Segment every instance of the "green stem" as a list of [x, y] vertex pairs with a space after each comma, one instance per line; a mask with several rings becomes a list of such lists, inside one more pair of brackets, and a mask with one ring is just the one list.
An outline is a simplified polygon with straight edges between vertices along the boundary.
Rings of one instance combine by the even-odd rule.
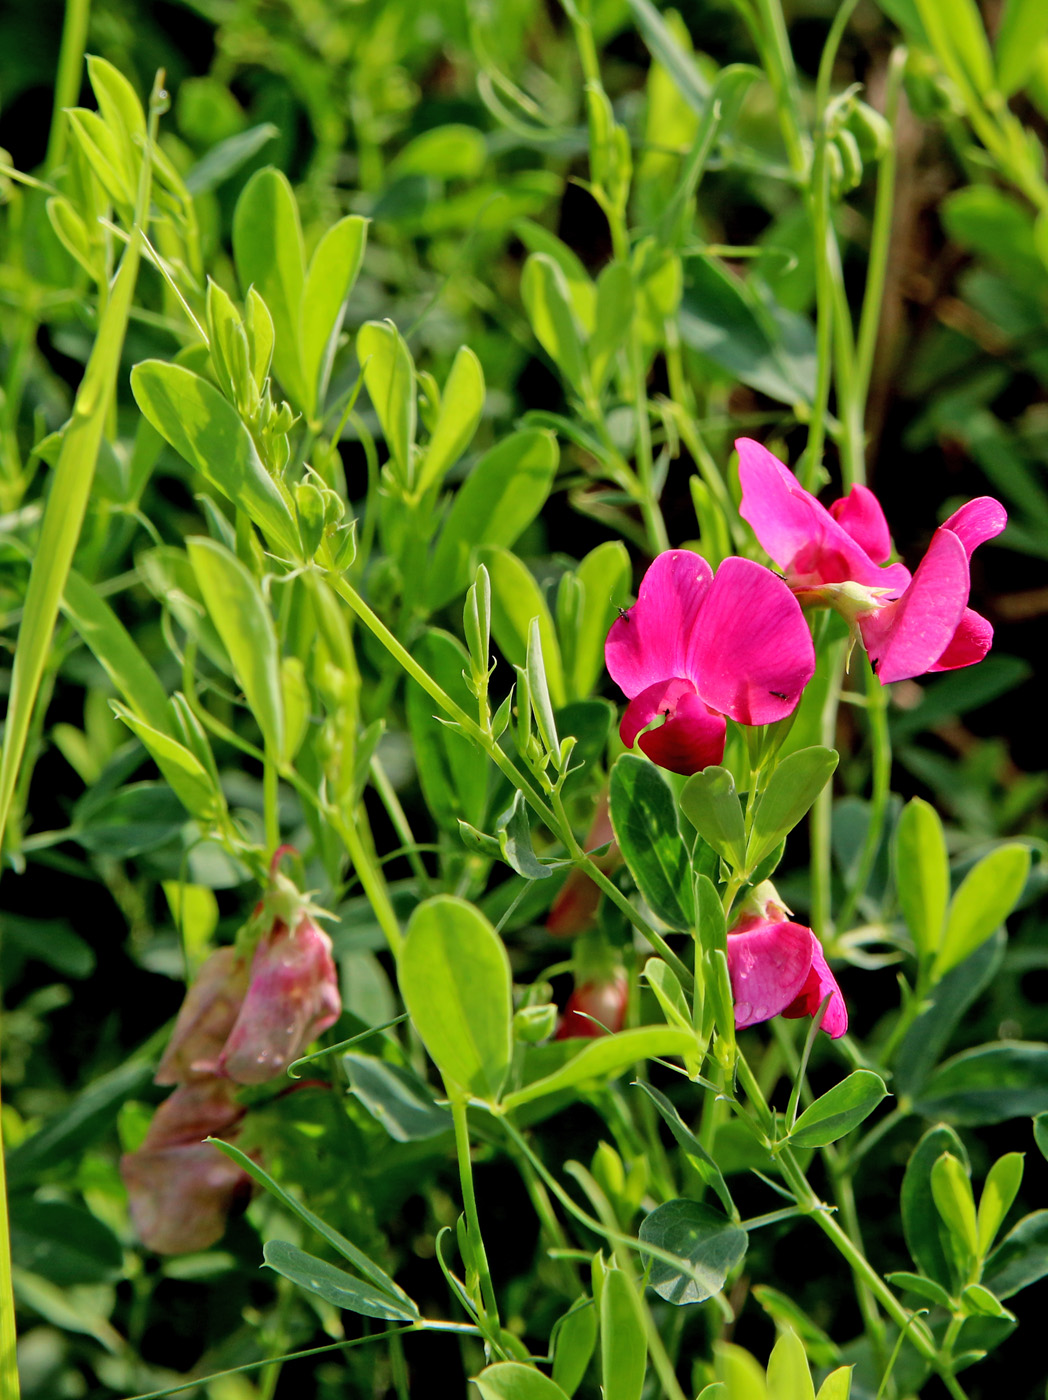
[[399, 839], [424, 896], [431, 893], [429, 874], [418, 852], [418, 847], [405, 812], [397, 794], [377, 755], [373, 755], [370, 762], [372, 780]]
[[871, 667], [866, 666], [867, 713], [871, 748], [872, 788], [868, 824], [856, 877], [840, 911], [837, 926], [846, 930], [854, 917], [858, 903], [866, 892], [880, 848], [889, 804], [892, 754], [887, 714], [888, 692], [877, 679]]
[[55, 84], [51, 123], [44, 167], [49, 175], [64, 158], [68, 126], [64, 109], [75, 106], [79, 97], [90, 10], [90, 0], [66, 0], [65, 12]]
[[797, 77], [780, 0], [756, 0], [756, 9], [759, 16], [763, 36], [762, 59], [776, 98], [783, 137], [791, 169], [797, 177], [804, 178], [809, 167], [800, 122]]
[[271, 857], [280, 844], [279, 803], [279, 781], [277, 764], [273, 755], [267, 744], [263, 769], [264, 824], [267, 853]]
[[353, 817], [330, 808], [326, 814], [346, 848], [347, 853], [394, 956], [398, 958], [403, 941], [398, 918], [391, 902], [382, 870], [360, 836]]
[[868, 396], [882, 308], [891, 238], [897, 160], [895, 130], [907, 54], [904, 48], [896, 48], [891, 55], [885, 84], [884, 115], [893, 135], [881, 157], [874, 208], [865, 288], [856, 345], [853, 391], [855, 401], [863, 406], [863, 415]]
[[468, 1235], [478, 1275], [484, 1314], [487, 1322], [497, 1331], [500, 1327], [498, 1308], [480, 1226], [474, 1189], [466, 1103], [461, 1100], [453, 1100], [452, 1108], [456, 1148]]
[[[810, 817], [811, 873], [811, 928], [823, 941], [831, 931], [832, 789], [832, 784], [827, 784], [820, 793], [812, 807]], [[834, 747], [840, 690], [844, 664], [844, 642], [838, 642], [830, 664], [829, 683], [820, 723], [820, 743], [826, 747]]]

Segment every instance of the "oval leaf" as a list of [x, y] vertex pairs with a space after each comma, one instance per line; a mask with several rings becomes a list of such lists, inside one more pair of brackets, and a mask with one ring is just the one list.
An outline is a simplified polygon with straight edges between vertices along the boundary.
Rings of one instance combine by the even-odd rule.
[[959, 965], [988, 939], [1012, 911], [1022, 892], [1030, 868], [1030, 850], [1024, 845], [1013, 843], [997, 848], [977, 863], [967, 874], [951, 901], [944, 936], [935, 964], [935, 973], [937, 977]]
[[721, 1291], [728, 1275], [745, 1254], [748, 1243], [747, 1232], [716, 1209], [693, 1200], [675, 1199], [657, 1206], [642, 1222], [638, 1234], [640, 1240], [678, 1256], [686, 1265], [679, 1271], [662, 1259], [652, 1259], [649, 1284], [663, 1299], [676, 1305], [700, 1302]]
[[497, 1100], [505, 1079], [512, 1054], [511, 974], [508, 956], [501, 939], [481, 913], [466, 901], [450, 896], [438, 896], [422, 903], [412, 915], [398, 966], [400, 990], [415, 1026], [450, 1091], [466, 1091], [482, 1099]]
[[803, 1148], [813, 1148], [825, 1146], [836, 1141], [868, 1117], [886, 1095], [887, 1091], [880, 1076], [869, 1070], [856, 1070], [809, 1106], [797, 1121], [789, 1139], [792, 1145]]
[[696, 1053], [697, 1041], [694, 1033], [675, 1027], [660, 1026], [634, 1028], [594, 1040], [557, 1070], [507, 1095], [503, 1102], [507, 1109], [515, 1108], [539, 1098], [592, 1081], [602, 1082], [619, 1074], [642, 1059], [673, 1055], [685, 1056]]
[[616, 840], [640, 892], [654, 913], [672, 929], [688, 929], [695, 922], [691, 872], [686, 848], [680, 834], [675, 796], [658, 769], [649, 759], [627, 753], [621, 755], [613, 768], [610, 783], [610, 816]]
[[838, 754], [830, 748], [815, 746], [796, 751], [783, 760], [774, 771], [757, 806], [747, 850], [747, 868], [752, 871], [776, 848], [802, 819], [832, 776], [838, 764]]
[[418, 1319], [417, 1311], [404, 1306], [369, 1283], [354, 1277], [336, 1266], [315, 1257], [282, 1240], [270, 1240], [263, 1245], [263, 1256], [267, 1265], [299, 1287], [320, 1297], [338, 1308], [379, 1319], [410, 1322]]

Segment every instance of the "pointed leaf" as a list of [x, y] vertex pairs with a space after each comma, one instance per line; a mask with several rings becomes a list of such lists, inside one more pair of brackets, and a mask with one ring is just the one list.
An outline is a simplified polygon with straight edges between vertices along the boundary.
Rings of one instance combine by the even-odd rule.
[[315, 417], [322, 408], [334, 355], [346, 308], [362, 262], [367, 232], [367, 220], [359, 216], [347, 216], [328, 229], [317, 246], [310, 263], [301, 300], [301, 353], [307, 413]]
[[842, 1081], [810, 1105], [798, 1119], [788, 1139], [793, 1146], [804, 1148], [822, 1147], [836, 1141], [866, 1119], [888, 1093], [883, 1081], [876, 1073], [866, 1070], [855, 1070]]
[[296, 198], [284, 173], [268, 166], [252, 175], [237, 201], [233, 222], [233, 246], [239, 283], [245, 296], [252, 285], [261, 296], [271, 314], [275, 332], [273, 366], [276, 377], [297, 407], [306, 408], [310, 397], [303, 369], [300, 340], [305, 279], [304, 245]]
[[471, 349], [463, 345], [457, 353], [444, 387], [438, 418], [422, 461], [416, 490], [420, 494], [442, 481], [446, 473], [461, 456], [471, 442], [482, 414], [485, 400], [485, 381], [480, 361]]
[[776, 848], [803, 818], [834, 773], [838, 763], [838, 754], [832, 749], [816, 746], [796, 751], [783, 760], [774, 771], [757, 805], [746, 857], [748, 870], [753, 870]]
[[337, 1308], [380, 1319], [415, 1322], [419, 1316], [417, 1309], [405, 1306], [367, 1282], [356, 1278], [338, 1267], [305, 1252], [293, 1245], [281, 1240], [270, 1240], [263, 1245], [263, 1256], [267, 1265], [298, 1286], [320, 1297]]
[[655, 914], [672, 929], [687, 929], [695, 922], [691, 874], [687, 851], [680, 834], [675, 797], [657, 766], [645, 758], [627, 752], [621, 755], [613, 768], [610, 783], [610, 816], [617, 843], [643, 897]]
[[1030, 867], [1030, 851], [1027, 846], [1014, 843], [1001, 846], [979, 861], [968, 873], [951, 901], [942, 943], [935, 964], [936, 977], [948, 972], [966, 959], [990, 937], [1012, 911], [1023, 890]]

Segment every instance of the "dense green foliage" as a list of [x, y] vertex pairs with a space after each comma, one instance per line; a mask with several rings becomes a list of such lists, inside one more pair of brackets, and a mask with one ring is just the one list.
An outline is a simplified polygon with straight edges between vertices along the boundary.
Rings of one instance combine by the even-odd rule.
[[[1044, 725], [1032, 666], [1044, 652], [1048, 369], [1048, 14], [1040, 0], [862, 0], [695, 0], [677, 12], [640, 0], [325, 0], [67, 1], [66, 9], [17, 5], [0, 17], [0, 605], [9, 664], [0, 793], [4, 1106], [12, 1268], [0, 1291], [0, 1393], [14, 1400], [13, 1306], [23, 1400], [182, 1394], [229, 1400], [478, 1393], [501, 1400], [684, 1400], [1043, 1397], [1044, 1367], [1027, 1365], [1048, 1274]], [[818, 666], [791, 721], [730, 731], [723, 761], [685, 779], [623, 749], [603, 643], [653, 558], [669, 547], [767, 561], [739, 508], [735, 438], [759, 437], [812, 489], [873, 485], [910, 565], [962, 500], [993, 493], [1011, 518], [972, 563], [972, 601], [997, 627], [993, 652], [977, 667], [881, 685], [836, 612], [813, 614]], [[206, 1248], [155, 1254], [135, 1235], [119, 1159], [142, 1149], [165, 1092], [152, 1081], [184, 994], [217, 946], [255, 947], [264, 891], [288, 926], [314, 913], [333, 941], [343, 1012], [289, 1071], [235, 1090], [236, 1138], [221, 1169], [239, 1183], [226, 1232]], [[727, 938], [747, 894], [773, 875], [781, 897], [822, 940], [850, 1007], [851, 1033], [836, 1041], [781, 1017], [736, 1034]], [[550, 1038], [570, 994], [626, 987], [625, 1028], [584, 1040]], [[576, 942], [556, 941], [558, 897], [580, 900]]]

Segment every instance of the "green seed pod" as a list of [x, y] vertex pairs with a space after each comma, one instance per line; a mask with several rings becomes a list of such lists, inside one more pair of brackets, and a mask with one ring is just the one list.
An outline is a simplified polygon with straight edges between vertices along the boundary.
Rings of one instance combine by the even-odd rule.
[[555, 1029], [558, 1014], [556, 1005], [552, 1003], [546, 1003], [522, 1007], [515, 1012], [513, 1022], [514, 1037], [519, 1043], [534, 1044], [549, 1037]]

